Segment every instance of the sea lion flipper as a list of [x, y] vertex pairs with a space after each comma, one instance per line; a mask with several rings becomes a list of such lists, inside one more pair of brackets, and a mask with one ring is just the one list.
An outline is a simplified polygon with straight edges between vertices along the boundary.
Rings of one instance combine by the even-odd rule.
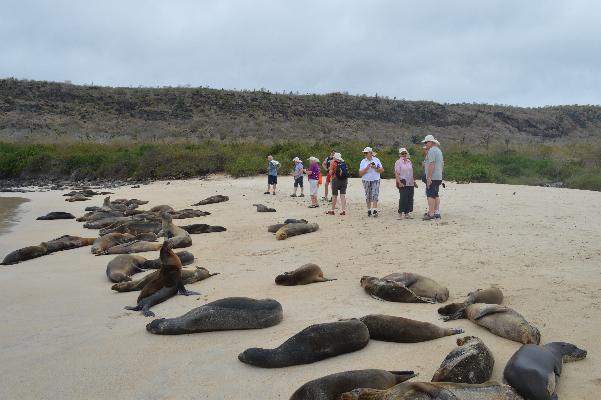
[[473, 318], [474, 320], [478, 320], [486, 316], [491, 315], [497, 313], [501, 313], [508, 312], [510, 309], [504, 306], [490, 304], [480, 308], [477, 313]]

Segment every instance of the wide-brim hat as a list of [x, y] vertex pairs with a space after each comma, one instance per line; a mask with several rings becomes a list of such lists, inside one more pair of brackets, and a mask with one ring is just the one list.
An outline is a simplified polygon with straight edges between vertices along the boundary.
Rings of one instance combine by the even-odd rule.
[[440, 143], [439, 141], [435, 139], [433, 135], [427, 135], [422, 142], [423, 143], [432, 142], [438, 145], [440, 145]]
[[410, 155], [407, 149], [403, 147], [404, 148], [400, 148], [399, 150], [399, 154], [403, 153], [403, 152], [407, 153], [407, 157], [410, 158]]
[[321, 161], [319, 159], [313, 156], [312, 156], [308, 158], [309, 161], [313, 161], [317, 162]]
[[341, 156], [341, 153], [336, 153], [335, 152], [334, 157], [335, 160], [344, 162], [344, 161]]
[[291, 161], [296, 162], [302, 162], [300, 158], [298, 157], [296, 157]]
[[371, 153], [375, 156], [377, 153], [374, 152], [372, 148], [368, 146], [363, 149], [363, 153]]

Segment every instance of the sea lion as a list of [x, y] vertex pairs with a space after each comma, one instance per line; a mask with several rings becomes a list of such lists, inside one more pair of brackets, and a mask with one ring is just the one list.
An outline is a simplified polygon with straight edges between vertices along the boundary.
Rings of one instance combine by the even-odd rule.
[[[180, 251], [174, 254], [179, 258], [182, 265], [186, 265], [191, 264], [194, 260], [194, 255], [187, 251]], [[157, 259], [147, 260], [142, 263], [141, 268], [146, 269], [160, 269], [162, 264], [160, 258]]]
[[243, 297], [231, 297], [215, 301], [196, 308], [178, 317], [169, 319], [157, 319], [146, 325], [146, 329], [151, 333], [169, 335], [196, 333], [213, 331], [232, 330], [261, 329], [276, 325], [282, 321], [283, 315], [281, 304], [274, 299], [264, 299], [260, 300]]
[[118, 245], [130, 242], [135, 240], [135, 236], [127, 233], [109, 233], [109, 234], [98, 237], [92, 244], [91, 252], [94, 254], [100, 254], [112, 247]]
[[135, 235], [142, 233], [151, 233], [158, 234], [162, 227], [160, 222], [156, 221], [150, 221], [130, 220], [123, 222], [118, 222], [116, 223], [101, 229], [99, 232], [100, 235], [105, 235], [109, 233], [127, 233]]
[[319, 229], [319, 225], [315, 223], [294, 223], [292, 224], [287, 224], [282, 227], [277, 231], [275, 235], [277, 240], [284, 240], [290, 237], [300, 235], [317, 231]]
[[192, 218], [210, 215], [212, 213], [199, 210], [187, 209], [182, 209], [184, 210], [180, 210], [169, 212], [169, 213], [173, 219], [183, 219]]
[[469, 336], [457, 339], [457, 343], [458, 347], [452, 350], [445, 358], [432, 378], [432, 382], [452, 382], [459, 383], [480, 384], [489, 381], [492, 375], [494, 364], [494, 358], [491, 352], [488, 348], [479, 338], [472, 336]]
[[205, 224], [191, 224], [193, 225], [189, 225], [181, 226], [182, 229], [191, 234], [199, 234], [217, 232], [222, 232], [228, 230], [224, 227], [220, 226], [213, 226]]
[[504, 380], [526, 399], [531, 400], [558, 400], [556, 391], [562, 371], [563, 363], [583, 360], [587, 355], [587, 351], [579, 348], [572, 344], [564, 342], [552, 342], [541, 346], [530, 344], [524, 345], [510, 358], [504, 370]]
[[[156, 278], [160, 271], [154, 271], [146, 275], [140, 279], [136, 280], [121, 281], [113, 285], [110, 289], [120, 292], [138, 291], [142, 290], [147, 283]], [[182, 281], [185, 285], [194, 283], [206, 279], [220, 273], [210, 273], [205, 267], [197, 267], [193, 269], [182, 269], [181, 276]]]
[[47, 252], [50, 253], [82, 247], [88, 246], [93, 244], [96, 238], [88, 238], [76, 236], [66, 235], [61, 236], [46, 242], [47, 248]]
[[156, 251], [160, 249], [162, 245], [161, 243], [155, 241], [139, 240], [137, 239], [130, 242], [115, 245], [108, 248], [96, 254], [96, 255], [123, 254], [139, 253], [143, 252]]
[[262, 204], [252, 204], [257, 208], [257, 212], [276, 212], [276, 209], [268, 207]]
[[469, 293], [466, 299], [463, 303], [453, 303], [442, 307], [437, 310], [439, 314], [443, 315], [443, 320], [446, 321], [465, 318], [465, 309], [468, 305], [476, 303], [497, 304], [502, 304], [503, 298], [503, 293], [499, 288], [493, 287], [486, 289], [478, 289], [474, 292]]
[[2, 265], [9, 265], [14, 264], [31, 259], [40, 257], [47, 254], [47, 245], [44, 241], [38, 245], [33, 246], [29, 246], [22, 248], [16, 250], [6, 255], [1, 264]]
[[275, 233], [281, 228], [287, 224], [282, 223], [284, 224], [279, 224], [269, 225], [267, 229], [267, 231], [271, 233]]
[[343, 394], [339, 399], [344, 400], [454, 400], [525, 400], [518, 395], [514, 389], [507, 385], [491, 382], [480, 384], [470, 384], [435, 382], [404, 382], [385, 390], [368, 389], [364, 388], [354, 390]]
[[84, 228], [91, 229], [100, 229], [109, 226], [118, 222], [124, 222], [129, 221], [132, 219], [129, 217], [119, 216], [121, 217], [109, 217], [97, 220], [87, 221], [83, 226]]
[[308, 263], [290, 272], [285, 272], [279, 275], [275, 279], [275, 283], [279, 285], [289, 286], [300, 285], [304, 285], [317, 282], [323, 282], [335, 280], [337, 278], [324, 278], [321, 268], [317, 264]]
[[304, 219], [297, 219], [289, 218], [291, 219], [286, 219], [284, 222], [284, 224], [301, 223], [308, 223], [308, 221]]
[[469, 320], [487, 329], [495, 335], [525, 344], [540, 344], [540, 334], [538, 329], [532, 325], [520, 314], [514, 310], [505, 306], [480, 303], [476, 303], [468, 306], [465, 310], [466, 315]]
[[162, 223], [162, 229], [165, 241], [169, 243], [170, 248], [179, 248], [188, 247], [192, 245], [192, 240], [188, 232], [172, 223], [172, 216], [168, 213], [161, 213]]
[[190, 205], [192, 206], [196, 206], [212, 204], [222, 202], [228, 201], [229, 197], [228, 196], [220, 195], [214, 195], [202, 200], [195, 204]]
[[416, 376], [415, 371], [389, 371], [374, 369], [368, 369], [364, 370], [356, 370], [337, 373], [329, 375], [307, 382], [294, 392], [289, 400], [338, 400], [343, 393], [351, 391], [358, 388], [387, 389], [395, 385], [403, 382]]
[[432, 279], [415, 273], [405, 272], [400, 273], [393, 273], [383, 277], [382, 279], [401, 283], [412, 291], [418, 296], [435, 299], [438, 302], [444, 302], [448, 300], [449, 292], [447, 288], [441, 285]]
[[38, 217], [37, 220], [47, 220], [68, 219], [73, 219], [76, 217], [72, 214], [67, 212], [56, 211], [54, 212], [50, 212], [47, 214], [43, 216]]
[[401, 317], [377, 314], [373, 314], [365, 316], [360, 319], [368, 328], [371, 339], [391, 342], [404, 343], [414, 343], [432, 340], [444, 337], [463, 333], [463, 329], [450, 329], [439, 327], [431, 323], [418, 321]]
[[111, 282], [118, 282], [131, 281], [131, 275], [145, 271], [140, 265], [146, 260], [144, 257], [135, 255], [119, 255], [113, 259], [107, 264], [106, 275]]
[[370, 296], [376, 299], [396, 302], [415, 303], [436, 303], [435, 299], [418, 296], [418, 295], [401, 283], [368, 276], [363, 276], [360, 281], [361, 285]]
[[150, 210], [150, 212], [157, 213], [169, 212], [173, 212], [174, 210], [171, 206], [165, 205], [157, 205], [159, 206], [152, 207]]
[[70, 202], [86, 201], [91, 200], [90, 198], [82, 194], [76, 194], [72, 196], [65, 199], [65, 201]]
[[82, 216], [75, 219], [78, 222], [88, 222], [101, 220], [114, 217], [123, 217], [123, 213], [116, 211], [109, 210], [109, 211], [98, 210], [96, 211], [92, 211], [88, 212]]
[[312, 363], [323, 359], [358, 350], [366, 346], [369, 340], [369, 333], [367, 328], [360, 320], [353, 319], [335, 322], [311, 325], [287, 340], [275, 349], [250, 348], [238, 355], [240, 361], [252, 365], [265, 368], [277, 368], [295, 365]]
[[186, 296], [200, 294], [196, 292], [188, 291], [185, 287], [182, 281], [181, 276], [182, 265], [179, 259], [170, 247], [168, 242], [163, 242], [160, 252], [160, 257], [162, 265], [157, 275], [145, 285], [138, 296], [137, 305], [132, 307], [130, 305], [124, 308], [128, 310], [141, 311], [145, 317], [154, 316], [154, 313], [149, 308], [164, 301], [178, 293]]

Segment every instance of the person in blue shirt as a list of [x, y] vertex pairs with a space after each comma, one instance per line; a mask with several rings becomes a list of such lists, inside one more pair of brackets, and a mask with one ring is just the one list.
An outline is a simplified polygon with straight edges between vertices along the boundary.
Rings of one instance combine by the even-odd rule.
[[290, 197], [297, 197], [297, 189], [300, 185], [300, 197], [304, 197], [304, 192], [303, 183], [305, 170], [302, 162], [299, 157], [294, 157], [293, 162], [295, 163], [293, 175], [294, 181], [294, 192]]
[[267, 191], [263, 194], [270, 194], [271, 187], [273, 187], [273, 191], [272, 194], [274, 195], [276, 194], [277, 178], [277, 173], [280, 166], [279, 162], [273, 159], [272, 155], [267, 155], [268, 165], [268, 182]]

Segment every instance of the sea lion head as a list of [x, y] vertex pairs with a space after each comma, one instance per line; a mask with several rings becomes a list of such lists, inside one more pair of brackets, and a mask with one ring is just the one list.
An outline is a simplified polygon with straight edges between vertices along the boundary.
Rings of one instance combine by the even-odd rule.
[[374, 279], [378, 279], [370, 276], [363, 276], [360, 281], [360, 283], [362, 287], [366, 287], [366, 286], [374, 281]]
[[275, 282], [275, 283], [279, 285], [283, 285], [291, 283], [292, 279], [292, 275], [288, 272], [284, 272], [284, 273], [277, 276], [276, 275]]
[[168, 223], [172, 222], [173, 219], [171, 215], [167, 212], [162, 212], [160, 215], [163, 221]]
[[587, 351], [576, 346], [570, 343], [564, 342], [553, 342], [547, 344], [545, 346], [556, 350], [561, 353], [563, 362], [569, 362], [578, 361], [584, 359], [587, 355]]
[[464, 336], [466, 337], [458, 338], [456, 342], [458, 346], [462, 346], [471, 341], [481, 341], [480, 339], [474, 336]]
[[538, 328], [528, 324], [528, 325], [523, 328], [526, 328], [522, 330], [522, 343], [527, 344], [536, 344], [536, 345], [540, 344], [541, 335], [538, 329]]

